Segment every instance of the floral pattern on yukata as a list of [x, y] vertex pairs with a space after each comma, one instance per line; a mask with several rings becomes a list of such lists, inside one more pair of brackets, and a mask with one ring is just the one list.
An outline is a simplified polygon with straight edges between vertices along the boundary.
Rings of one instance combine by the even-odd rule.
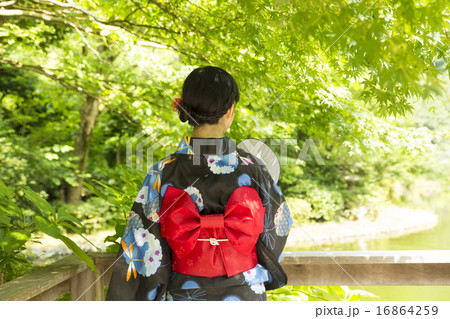
[[288, 236], [289, 233], [293, 222], [290, 212], [290, 211], [286, 203], [287, 202], [283, 202], [277, 210], [277, 212], [275, 215], [274, 222], [277, 236]]
[[250, 288], [257, 294], [262, 294], [266, 291], [265, 288], [264, 284], [263, 283], [260, 283], [256, 284], [250, 285]]
[[244, 272], [243, 273], [243, 274], [245, 278], [245, 282], [249, 285], [257, 284], [262, 283], [268, 280], [269, 279], [267, 270], [262, 266], [258, 264], [253, 268]]
[[203, 208], [203, 199], [201, 195], [199, 190], [196, 187], [190, 186], [185, 189], [184, 190], [189, 194], [196, 205], [199, 211], [201, 211]]
[[267, 270], [259, 264], [258, 263], [255, 267], [247, 271], [243, 272], [243, 274], [245, 278], [245, 282], [249, 285], [251, 290], [256, 294], [262, 294], [266, 291], [265, 288], [264, 282], [268, 281], [269, 279]]
[[235, 171], [238, 166], [238, 159], [236, 154], [234, 153], [229, 153], [231, 154], [221, 155], [209, 155], [207, 159], [207, 163], [212, 173], [217, 174], [229, 174]]
[[138, 214], [137, 214], [133, 211], [129, 212], [128, 221], [125, 228], [123, 237], [126, 237], [131, 230], [134, 229], [143, 228], [144, 226], [141, 219]]
[[[133, 268], [140, 274], [147, 277], [154, 274], [161, 265], [162, 251], [159, 240], [147, 230], [143, 228], [138, 228], [130, 231], [123, 239], [123, 243], [126, 247], [124, 256], [126, 261], [130, 266], [131, 272]], [[131, 277], [127, 274], [127, 278]]]
[[144, 206], [144, 213], [147, 218], [151, 221], [159, 223], [159, 214], [160, 202], [159, 197], [155, 197], [153, 200], [145, 205]]
[[135, 200], [135, 202], [139, 203], [143, 205], [147, 203], [148, 196], [149, 194], [149, 190], [148, 186], [143, 186], [140, 190]]

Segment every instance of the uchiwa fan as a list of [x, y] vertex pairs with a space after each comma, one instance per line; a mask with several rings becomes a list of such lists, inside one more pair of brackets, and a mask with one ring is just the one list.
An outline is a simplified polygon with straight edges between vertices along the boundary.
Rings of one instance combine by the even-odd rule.
[[262, 141], [254, 138], [248, 138], [250, 139], [245, 139], [240, 142], [237, 147], [242, 149], [247, 152], [255, 156], [259, 164], [265, 166], [276, 184], [280, 176], [280, 163], [276, 155], [272, 149]]

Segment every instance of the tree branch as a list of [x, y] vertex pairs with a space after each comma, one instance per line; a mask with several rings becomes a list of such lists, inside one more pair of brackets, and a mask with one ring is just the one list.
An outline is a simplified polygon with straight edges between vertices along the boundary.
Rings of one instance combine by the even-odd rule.
[[[54, 18], [54, 15], [52, 15], [44, 13], [39, 13], [32, 11], [27, 11], [19, 9], [7, 9], [5, 10], [0, 10], [0, 16], [13, 17], [23, 17], [37, 19], [42, 20], [47, 22], [51, 22], [57, 24], [66, 26], [73, 27], [74, 24], [69, 22], [65, 20]], [[77, 26], [80, 27], [81, 29], [81, 26]]]
[[66, 88], [96, 99], [99, 99], [96, 94], [89, 92], [82, 88], [78, 86], [78, 87], [71, 84], [64, 78], [51, 71], [59, 71], [61, 70], [49, 68], [37, 65], [24, 64], [18, 61], [13, 60], [2, 57], [0, 57], [0, 64], [6, 64], [19, 69], [28, 70], [45, 76], [56, 81]]
[[[206, 41], [215, 49], [215, 48], [214, 44], [210, 41], [206, 34], [199, 30], [193, 25], [188, 21], [182, 18], [169, 10], [159, 2], [152, 0], [148, 0], [150, 4], [151, 3], [155, 5], [161, 10], [169, 15], [175, 19], [180, 21], [185, 24], [186, 24], [193, 30], [203, 36]], [[148, 13], [137, 3], [133, 0], [131, 0], [135, 5], [139, 7], [142, 12], [149, 18], [152, 19], [152, 17], [148, 15]]]

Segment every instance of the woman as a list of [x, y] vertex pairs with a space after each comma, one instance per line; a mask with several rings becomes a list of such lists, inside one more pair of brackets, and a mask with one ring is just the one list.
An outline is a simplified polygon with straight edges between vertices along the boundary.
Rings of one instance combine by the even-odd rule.
[[182, 99], [178, 99], [174, 106], [178, 111], [180, 120], [194, 126], [191, 137], [183, 137], [175, 153], [154, 164], [147, 175], [130, 213], [108, 290], [106, 300], [267, 300], [265, 290], [278, 288], [286, 284], [287, 278], [279, 263], [292, 221], [284, 197], [264, 166], [260, 165], [254, 156], [236, 147], [235, 142], [223, 135], [232, 124], [236, 105], [239, 100], [239, 90], [232, 76], [220, 68], [209, 66], [193, 70], [183, 84]]

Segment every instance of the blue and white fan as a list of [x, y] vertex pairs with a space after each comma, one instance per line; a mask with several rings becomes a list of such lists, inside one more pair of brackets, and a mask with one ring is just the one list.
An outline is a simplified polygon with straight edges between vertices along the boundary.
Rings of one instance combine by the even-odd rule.
[[275, 153], [269, 146], [259, 139], [249, 138], [250, 139], [245, 139], [240, 142], [236, 147], [240, 148], [256, 157], [260, 165], [262, 165], [266, 167], [276, 184], [280, 176], [280, 163]]

